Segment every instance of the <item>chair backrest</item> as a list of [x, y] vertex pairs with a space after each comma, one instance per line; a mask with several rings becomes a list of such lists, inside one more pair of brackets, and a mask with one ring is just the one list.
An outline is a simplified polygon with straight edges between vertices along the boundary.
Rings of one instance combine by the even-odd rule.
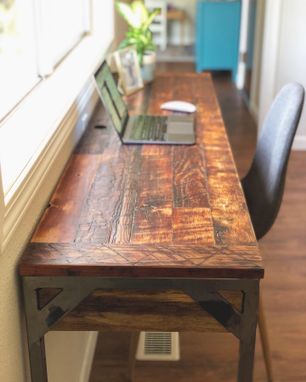
[[265, 235], [272, 226], [278, 214], [282, 199], [284, 188], [287, 166], [288, 161], [293, 141], [303, 108], [304, 98], [304, 90], [303, 86], [297, 83], [290, 83], [282, 88], [276, 97], [265, 119], [258, 142], [253, 162], [249, 172], [242, 181], [242, 184], [256, 236], [258, 240]]

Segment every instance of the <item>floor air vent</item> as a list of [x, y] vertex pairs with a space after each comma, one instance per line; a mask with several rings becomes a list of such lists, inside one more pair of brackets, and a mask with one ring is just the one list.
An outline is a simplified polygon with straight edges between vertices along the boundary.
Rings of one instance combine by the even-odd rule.
[[178, 361], [180, 357], [179, 346], [179, 332], [141, 332], [139, 339], [136, 357], [137, 360], [155, 361]]

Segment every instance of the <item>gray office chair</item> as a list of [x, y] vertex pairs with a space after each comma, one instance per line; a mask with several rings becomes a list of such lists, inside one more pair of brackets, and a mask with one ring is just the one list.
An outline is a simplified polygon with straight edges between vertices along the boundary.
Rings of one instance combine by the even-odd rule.
[[[250, 169], [248, 173], [242, 181], [243, 188], [251, 218], [257, 239], [261, 239], [271, 228], [278, 214], [283, 196], [287, 166], [290, 153], [293, 141], [302, 112], [305, 92], [303, 86], [297, 83], [290, 83], [282, 88], [276, 97], [264, 122], [256, 149], [255, 155]], [[258, 323], [260, 332], [265, 363], [269, 382], [273, 380], [268, 339], [262, 302], [260, 298]]]

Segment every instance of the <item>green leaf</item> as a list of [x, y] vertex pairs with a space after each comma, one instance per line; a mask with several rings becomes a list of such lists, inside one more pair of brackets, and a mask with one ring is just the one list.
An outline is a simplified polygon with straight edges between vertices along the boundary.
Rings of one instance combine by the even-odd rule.
[[134, 28], [138, 28], [142, 25], [141, 24], [140, 20], [138, 20], [133, 11], [133, 10], [130, 5], [122, 2], [117, 1], [116, 4], [116, 8], [121, 16], [123, 17], [128, 24], [130, 26]]
[[161, 10], [157, 9], [155, 10], [151, 13], [150, 13], [148, 18], [146, 22], [144, 23], [142, 27], [145, 29], [146, 29], [150, 26], [154, 19], [160, 12], [160, 11]]
[[118, 48], [121, 49], [123, 49], [131, 45], [129, 41], [126, 39], [124, 41], [123, 39], [120, 43]]
[[116, 1], [116, 7], [118, 11], [127, 22], [129, 26], [129, 28], [126, 34], [126, 37], [123, 41], [119, 46], [119, 48], [125, 47], [133, 45], [136, 47], [139, 58], [140, 64], [142, 63], [143, 57], [144, 52], [148, 50], [151, 51], [155, 51], [156, 47], [153, 41], [152, 34], [149, 28], [154, 19], [159, 13], [159, 9], [154, 10], [150, 14], [141, 0], [134, 0], [131, 5], [124, 3], [120, 1]]
[[147, 44], [147, 40], [145, 36], [146, 35], [140, 34], [136, 36], [138, 37], [137, 38], [143, 45]]
[[139, 0], [137, 0], [132, 2], [131, 7], [133, 11], [135, 16], [139, 21], [141, 25], [145, 23], [147, 20], [149, 16], [149, 14], [147, 8], [145, 7], [143, 2]]

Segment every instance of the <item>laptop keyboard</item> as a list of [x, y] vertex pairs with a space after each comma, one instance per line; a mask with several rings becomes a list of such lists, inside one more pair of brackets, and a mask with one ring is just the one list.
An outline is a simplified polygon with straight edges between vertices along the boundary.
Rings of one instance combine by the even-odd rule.
[[140, 116], [137, 118], [137, 122], [133, 128], [132, 135], [131, 133], [131, 138], [136, 140], [153, 141], [163, 141], [167, 128], [167, 117], [153, 116], [148, 117], [146, 116]]

